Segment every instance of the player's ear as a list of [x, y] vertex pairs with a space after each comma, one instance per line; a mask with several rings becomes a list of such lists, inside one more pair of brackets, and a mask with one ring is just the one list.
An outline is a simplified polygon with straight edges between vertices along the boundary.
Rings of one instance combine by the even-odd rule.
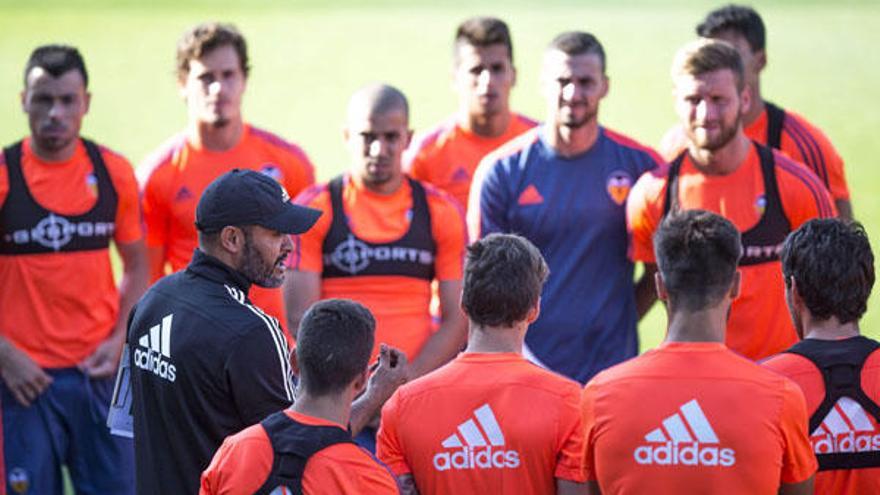
[[659, 299], [664, 302], [668, 302], [668, 291], [665, 285], [661, 275], [659, 271], [654, 274], [655, 288], [657, 294]]
[[528, 324], [535, 322], [540, 314], [541, 299], [540, 296], [534, 307], [528, 311], [526, 320]]
[[610, 87], [610, 79], [607, 75], [603, 74], [602, 77], [603, 83], [603, 87], [602, 91], [600, 95], [600, 98], [604, 98], [609, 93]]
[[766, 66], [768, 61], [766, 51], [762, 49], [754, 53], [754, 58], [757, 72], [760, 73]]
[[354, 396], [360, 395], [359, 394], [364, 391], [368, 382], [370, 373], [368, 366], [353, 380], [352, 384]]
[[86, 91], [84, 97], [84, 114], [87, 114], [90, 108], [91, 96], [92, 96], [90, 92]]
[[245, 241], [245, 236], [243, 231], [240, 227], [230, 226], [224, 226], [220, 233], [220, 244], [225, 250], [231, 253], [236, 254], [242, 251]]
[[740, 296], [741, 290], [741, 271], [736, 269], [731, 287], [729, 294], [731, 300], [735, 299]]

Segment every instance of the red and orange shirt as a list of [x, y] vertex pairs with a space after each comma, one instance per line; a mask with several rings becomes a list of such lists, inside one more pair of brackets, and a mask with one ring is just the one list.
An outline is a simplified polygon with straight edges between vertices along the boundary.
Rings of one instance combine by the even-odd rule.
[[[42, 367], [53, 368], [74, 366], [91, 354], [100, 343], [110, 335], [117, 321], [119, 300], [108, 250], [87, 250], [85, 251], [16, 255], [0, 255], [0, 299], [3, 309], [0, 313], [0, 333]], [[48, 210], [65, 215], [80, 215], [92, 209], [99, 198], [94, 169], [83, 144], [79, 142], [72, 157], [62, 162], [46, 162], [34, 154], [30, 146], [30, 138], [25, 138], [22, 148], [22, 173], [29, 190], [35, 201]], [[113, 240], [121, 245], [142, 240], [137, 183], [130, 163], [122, 156], [101, 146], [100, 151], [118, 199]], [[5, 163], [0, 163], [0, 209], [5, 202], [9, 188], [8, 173]]]
[[[844, 170], [844, 162], [826, 135], [817, 127], [798, 114], [786, 109], [786, 117], [783, 124], [780, 142], [780, 151], [799, 164], [805, 165], [819, 178], [835, 200], [848, 200], [850, 196]], [[668, 131], [661, 145], [664, 158], [671, 161], [686, 148], [686, 138], [682, 126], [678, 125]], [[761, 113], [756, 120], [744, 127], [744, 131], [747, 137], [762, 144], [767, 144], [768, 112]]]
[[[847, 443], [880, 447], [880, 427], [870, 414], [854, 401], [842, 397], [816, 430], [810, 432], [810, 439], [815, 452], [846, 451], [829, 448], [834, 444], [845, 449]], [[791, 379], [799, 386], [805, 395], [807, 411], [812, 417], [825, 397], [825, 386], [821, 371], [809, 360], [802, 356], [790, 353], [781, 353], [763, 362], [762, 365]], [[817, 472], [815, 479], [815, 494], [856, 495], [880, 492], [880, 468], [864, 468], [852, 470], [838, 469]], [[880, 403], [880, 352], [875, 351], [864, 363], [861, 375], [861, 385], [868, 397], [876, 403]]]
[[812, 476], [818, 467], [807, 437], [807, 414], [803, 395], [794, 383], [735, 354], [719, 343], [667, 343], [638, 357], [602, 372], [587, 384], [583, 397], [583, 412], [586, 435], [585, 465], [587, 478], [598, 482], [603, 494], [610, 495], [656, 493], [699, 493], [738, 494], [777, 493], [780, 483], [791, 484], [803, 482]]
[[502, 493], [535, 494], [555, 493], [556, 478], [584, 483], [583, 464], [584, 437], [579, 408], [581, 389], [576, 382], [541, 368], [515, 353], [463, 353], [450, 363], [427, 375], [401, 387], [384, 406], [377, 441], [377, 456], [398, 476], [411, 474], [421, 495], [464, 493]]
[[463, 128], [456, 117], [452, 117], [424, 133], [417, 135], [407, 152], [405, 168], [412, 177], [431, 184], [447, 192], [455, 198], [463, 208], [467, 206], [470, 187], [474, 173], [481, 160], [490, 152], [519, 135], [536, 126], [536, 122], [520, 114], [512, 113], [507, 130], [500, 136], [489, 138], [480, 136]]
[[[430, 283], [426, 280], [403, 276], [357, 276], [322, 279], [320, 299], [335, 298], [347, 298], [360, 302], [370, 309], [377, 321], [375, 355], [381, 342], [400, 348], [413, 360], [432, 333], [432, 321], [429, 311], [431, 295]], [[409, 228], [412, 205], [412, 188], [405, 179], [399, 189], [390, 195], [377, 194], [357, 184], [347, 174], [343, 180], [342, 200], [349, 227], [357, 237], [369, 242], [389, 242], [402, 237]], [[467, 235], [462, 211], [451, 197], [426, 183], [425, 189], [431, 221], [431, 233], [436, 244], [435, 267], [435, 278], [440, 281], [461, 280]], [[323, 267], [323, 243], [331, 225], [333, 216], [329, 192], [326, 185], [311, 187], [296, 198], [296, 202], [325, 212], [308, 232], [296, 237], [294, 250], [290, 260], [290, 267], [298, 271], [322, 273]]]
[[[731, 349], [753, 359], [760, 359], [782, 351], [798, 340], [784, 300], [783, 283], [779, 261], [740, 267], [742, 278], [741, 295], [734, 301], [727, 328], [726, 343]], [[679, 204], [682, 209], [704, 209], [721, 215], [729, 220], [742, 232], [748, 231], [757, 224], [764, 212], [766, 201], [762, 171], [756, 150], [752, 146], [745, 161], [732, 173], [725, 175], [707, 175], [700, 172], [686, 156], [682, 163], [679, 179]], [[832, 217], [836, 213], [829, 194], [814, 174], [775, 151], [776, 177], [783, 210], [793, 231], [807, 220], [818, 217]], [[630, 194], [627, 206], [627, 221], [631, 236], [630, 255], [633, 260], [655, 263], [653, 236], [662, 218], [667, 184], [666, 170], [659, 173], [646, 173], [638, 180]]]
[[[301, 148], [271, 133], [246, 124], [240, 142], [227, 151], [217, 152], [198, 147], [188, 140], [185, 133], [178, 134], [164, 144], [141, 164], [137, 173], [141, 181], [144, 220], [147, 246], [164, 250], [164, 263], [170, 266], [172, 272], [181, 270], [188, 264], [197, 245], [197, 231], [194, 224], [196, 206], [203, 191], [215, 178], [235, 168], [255, 170], [274, 178], [284, 187], [292, 197], [315, 182], [313, 166]], [[254, 303], [286, 325], [281, 290], [252, 287], [250, 296]]]
[[[311, 495], [366, 494], [399, 494], [397, 484], [390, 472], [364, 449], [352, 443], [332, 445], [314, 454], [307, 462], [302, 481], [303, 493]], [[202, 473], [200, 495], [252, 495], [267, 481], [273, 467], [274, 455], [270, 440], [264, 428], [257, 424], [227, 438], [218, 450], [207, 469]], [[343, 426], [324, 419], [286, 410], [285, 414], [301, 424], [317, 426], [335, 426], [344, 430]]]

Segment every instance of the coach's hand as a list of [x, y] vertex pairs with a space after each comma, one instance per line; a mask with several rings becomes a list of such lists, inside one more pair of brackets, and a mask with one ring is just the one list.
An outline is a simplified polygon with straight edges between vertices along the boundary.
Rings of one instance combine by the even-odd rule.
[[33, 401], [49, 387], [53, 379], [27, 355], [5, 340], [0, 347], [0, 374], [6, 386], [18, 402], [25, 407], [30, 406]]
[[124, 343], [123, 334], [118, 335], [112, 335], [106, 339], [96, 348], [94, 352], [80, 363], [79, 367], [82, 372], [93, 378], [99, 379], [109, 377], [116, 373]]

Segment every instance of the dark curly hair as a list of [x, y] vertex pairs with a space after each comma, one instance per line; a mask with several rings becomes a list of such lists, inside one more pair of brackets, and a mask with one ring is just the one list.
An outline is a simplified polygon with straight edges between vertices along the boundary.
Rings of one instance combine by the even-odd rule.
[[765, 49], [766, 41], [766, 33], [765, 26], [759, 14], [752, 7], [730, 4], [710, 12], [706, 17], [696, 28], [696, 32], [700, 37], [713, 38], [726, 31], [732, 31], [746, 39], [753, 53]]

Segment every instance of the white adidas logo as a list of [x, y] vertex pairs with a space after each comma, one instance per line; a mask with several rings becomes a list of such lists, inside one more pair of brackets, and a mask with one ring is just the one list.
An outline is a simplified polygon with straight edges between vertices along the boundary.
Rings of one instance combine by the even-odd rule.
[[171, 358], [170, 347], [171, 327], [174, 314], [169, 314], [162, 319], [161, 323], [150, 328], [148, 333], [139, 338], [137, 347], [134, 352], [134, 362], [137, 367], [150, 372], [173, 383], [176, 378], [176, 367], [167, 360]]
[[654, 445], [643, 445], [636, 448], [633, 455], [639, 465], [679, 466], [712, 466], [731, 467], [736, 463], [735, 452], [732, 448], [721, 448], [717, 445], [720, 441], [695, 398], [680, 407], [678, 412], [662, 420], [662, 426], [649, 432], [644, 439]]
[[516, 468], [520, 466], [520, 460], [518, 451], [504, 449], [505, 439], [503, 434], [492, 410], [487, 403], [473, 411], [475, 419], [469, 419], [458, 426], [457, 431], [441, 442], [443, 448], [453, 450], [436, 454], [433, 459], [434, 466], [437, 471], [475, 469], [495, 469]]
[[815, 454], [822, 454], [880, 451], [880, 436], [875, 428], [868, 415], [859, 403], [848, 397], [841, 397], [819, 425], [811, 435], [811, 441]]

